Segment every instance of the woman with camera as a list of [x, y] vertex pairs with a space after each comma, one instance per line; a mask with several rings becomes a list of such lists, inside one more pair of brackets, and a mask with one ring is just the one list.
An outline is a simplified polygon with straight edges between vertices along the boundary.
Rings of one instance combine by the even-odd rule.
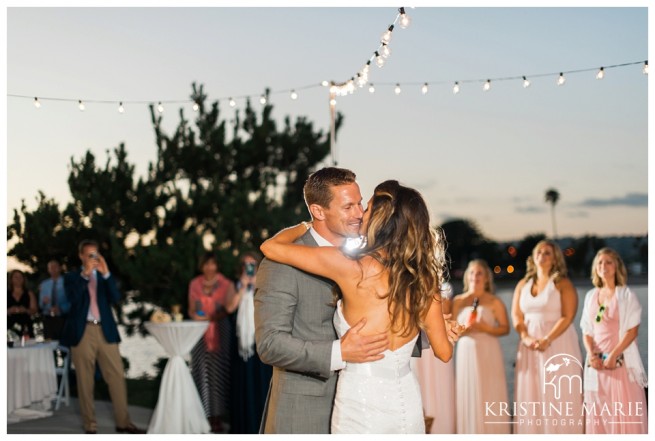
[[233, 352], [234, 402], [232, 408], [232, 422], [231, 433], [248, 434], [258, 434], [272, 372], [272, 367], [261, 362], [255, 350], [254, 293], [256, 278], [256, 273], [261, 257], [258, 252], [247, 252], [241, 256], [241, 271], [236, 286], [240, 300], [236, 316], [236, 344], [237, 350]]

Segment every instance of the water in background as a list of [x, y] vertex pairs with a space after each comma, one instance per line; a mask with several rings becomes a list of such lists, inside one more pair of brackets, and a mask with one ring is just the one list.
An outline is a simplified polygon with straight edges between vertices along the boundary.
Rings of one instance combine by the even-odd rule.
[[[136, 378], [145, 375], [154, 376], [157, 372], [153, 366], [159, 358], [166, 357], [166, 353], [153, 336], [144, 337], [138, 336], [126, 337], [122, 328], [119, 328], [123, 342], [119, 346], [122, 355], [130, 360], [130, 368], [127, 374], [128, 378]], [[637, 296], [642, 306], [642, 320], [639, 330], [638, 345], [640, 354], [646, 370], [648, 373], [648, 322], [647, 318], [648, 308], [648, 289], [646, 285], [630, 286]], [[510, 334], [500, 338], [504, 358], [509, 397], [513, 401], [514, 385], [514, 364], [516, 356], [518, 341], [518, 335], [512, 328]], [[579, 305], [574, 324], [581, 340], [582, 335], [579, 326], [584, 297], [587, 291], [592, 288], [591, 284], [576, 284], [579, 297]], [[505, 304], [511, 324], [510, 310], [513, 293], [513, 289], [506, 288], [498, 290], [497, 295]], [[585, 355], [584, 347], [580, 339], [580, 347], [584, 358]], [[127, 305], [126, 308], [132, 308], [137, 305]]]

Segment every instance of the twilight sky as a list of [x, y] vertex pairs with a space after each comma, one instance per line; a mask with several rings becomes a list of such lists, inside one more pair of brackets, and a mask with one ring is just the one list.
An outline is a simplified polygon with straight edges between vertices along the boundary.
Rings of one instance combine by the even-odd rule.
[[[421, 191], [430, 205], [435, 225], [456, 216], [475, 220], [485, 235], [496, 240], [519, 239], [530, 233], [552, 233], [549, 210], [543, 196], [548, 187], [555, 187], [562, 195], [556, 211], [559, 236], [647, 234], [648, 151], [648, 76], [642, 73], [642, 64], [606, 69], [605, 79], [595, 80], [597, 67], [648, 60], [648, 9], [644, 7], [538, 8], [469, 8], [419, 7], [407, 10], [413, 21], [407, 29], [395, 28], [390, 45], [392, 53], [384, 68], [370, 67], [375, 94], [366, 87], [337, 100], [337, 108], [345, 117], [336, 152], [339, 165], [356, 171], [366, 201], [378, 182], [392, 177]], [[258, 110], [258, 97], [267, 86], [275, 92], [319, 84], [323, 80], [343, 81], [357, 72], [377, 48], [381, 34], [396, 17], [395, 6], [369, 8], [7, 8], [7, 94], [25, 95], [29, 98], [7, 97], [7, 216], [24, 200], [33, 209], [38, 190], [64, 204], [70, 200], [66, 179], [71, 157], [79, 159], [89, 148], [103, 164], [108, 150], [123, 142], [140, 176], [157, 153], [147, 104], [125, 104], [125, 113], [119, 115], [117, 101], [188, 100], [192, 82], [203, 83], [210, 102], [219, 99], [223, 115], [229, 119], [235, 114], [226, 98], [249, 95]], [[300, 90], [295, 101], [285, 92], [271, 95], [275, 118], [307, 116], [321, 129], [329, 129], [328, 88], [316, 87]], [[178, 125], [180, 106], [192, 118], [191, 104], [165, 104], [164, 128], [170, 132]], [[113, 103], [87, 103], [85, 112], [78, 110], [77, 100], [107, 100]], [[566, 74], [566, 84], [556, 85], [559, 71], [595, 70]], [[520, 79], [501, 81], [496, 79], [526, 75], [532, 84], [525, 89]], [[492, 78], [491, 89], [483, 93], [481, 80], [488, 78]], [[461, 81], [461, 93], [452, 94], [453, 82]], [[34, 96], [42, 97], [40, 110], [33, 105]], [[422, 95], [420, 86], [428, 81], [429, 93]], [[400, 83], [402, 93], [394, 95], [394, 83]], [[49, 97], [71, 99], [75, 102], [45, 100]], [[244, 99], [237, 99], [237, 107], [244, 107]]]

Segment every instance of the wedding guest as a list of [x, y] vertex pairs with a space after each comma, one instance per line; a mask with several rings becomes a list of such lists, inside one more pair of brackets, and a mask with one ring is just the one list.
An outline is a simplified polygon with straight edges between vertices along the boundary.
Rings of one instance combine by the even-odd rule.
[[31, 337], [34, 337], [31, 315], [38, 313], [36, 297], [32, 291], [28, 289], [25, 274], [21, 271], [17, 269], [10, 272], [8, 280], [7, 309], [7, 329], [12, 329], [20, 335], [26, 333]]
[[[619, 254], [611, 248], [601, 248], [592, 262], [591, 277], [594, 288], [586, 293], [580, 325], [583, 333], [583, 341], [587, 354], [585, 370], [584, 393], [585, 406], [587, 410], [586, 421], [586, 434], [648, 434], [646, 395], [643, 388], [647, 386], [647, 377], [642, 363], [637, 344], [638, 327], [641, 321], [642, 308], [636, 295], [627, 285], [627, 273], [626, 268]], [[617, 412], [615, 407], [619, 402], [626, 411]], [[610, 408], [609, 414], [602, 409]]]
[[99, 252], [98, 242], [91, 240], [82, 240], [78, 247], [79, 257], [82, 264], [81, 269], [67, 273], [64, 280], [66, 295], [71, 304], [71, 308], [63, 329], [61, 344], [70, 347], [72, 360], [75, 367], [80, 412], [86, 434], [96, 434], [98, 430], [94, 402], [94, 389], [97, 364], [107, 385], [112, 402], [116, 433], [145, 434], [144, 430], [137, 427], [132, 423], [128, 412], [127, 389], [122, 361], [118, 346], [121, 340], [111, 305], [119, 302], [120, 294], [114, 277], [111, 273], [104, 258]]
[[[480, 434], [496, 433], [503, 434], [511, 433], [509, 414], [498, 411], [500, 407], [508, 405], [508, 397], [503, 357], [499, 337], [509, 334], [509, 325], [505, 305], [494, 293], [493, 275], [485, 260], [477, 259], [470, 262], [463, 276], [464, 292], [456, 297], [453, 303], [453, 315], [461, 325], [465, 325], [466, 329], [459, 339], [456, 346], [456, 397], [457, 433]], [[492, 410], [487, 410], [490, 405]]]
[[254, 289], [256, 281], [256, 274], [261, 258], [260, 254], [256, 252], [249, 252], [242, 255], [241, 259], [241, 270], [236, 286], [240, 299], [239, 305], [236, 314], [236, 351], [233, 351], [233, 405], [231, 409], [232, 418], [231, 433], [246, 434], [258, 434], [272, 374], [272, 366], [262, 363], [255, 349], [254, 298]]
[[[432, 434], [455, 434], [455, 368], [454, 357], [445, 363], [437, 358], [429, 347], [423, 347], [420, 357], [412, 357], [411, 362], [412, 370], [416, 373], [421, 391], [424, 413], [426, 417], [426, 432]], [[444, 282], [441, 290], [442, 310], [445, 315], [451, 314], [451, 305], [453, 290], [450, 283]]]
[[[520, 336], [515, 367], [515, 401], [526, 410], [520, 414], [520, 424], [515, 425], [515, 433], [584, 433], [584, 420], [582, 406], [582, 360], [576, 329], [571, 324], [577, 311], [577, 291], [567, 276], [567, 270], [563, 255], [558, 245], [551, 240], [541, 240], [534, 248], [527, 260], [526, 275], [516, 286], [512, 303], [512, 318], [514, 327]], [[543, 403], [536, 407], [528, 404]]]
[[48, 261], [47, 268], [50, 277], [41, 282], [39, 289], [39, 308], [43, 317], [45, 338], [51, 340], [60, 340], [66, 316], [71, 307], [66, 296], [61, 264], [57, 259], [53, 258]]
[[211, 252], [207, 252], [200, 258], [199, 267], [201, 274], [190, 281], [188, 293], [188, 313], [192, 320], [210, 321], [207, 331], [191, 351], [191, 370], [194, 381], [198, 389], [212, 432], [217, 433], [224, 433], [223, 421], [228, 415], [228, 403], [231, 383], [230, 372], [230, 353], [231, 327], [228, 315], [234, 311], [239, 303], [240, 297], [231, 281], [218, 271], [219, 267], [217, 257]]

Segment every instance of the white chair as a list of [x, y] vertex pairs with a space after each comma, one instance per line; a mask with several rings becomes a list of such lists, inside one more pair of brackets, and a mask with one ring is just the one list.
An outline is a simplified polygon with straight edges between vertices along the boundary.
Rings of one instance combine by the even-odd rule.
[[55, 349], [63, 354], [63, 364], [60, 368], [57, 364], [55, 370], [57, 375], [62, 377], [58, 389], [54, 411], [58, 410], [62, 401], [69, 407], [70, 390], [69, 383], [70, 355], [70, 349], [60, 345]]

